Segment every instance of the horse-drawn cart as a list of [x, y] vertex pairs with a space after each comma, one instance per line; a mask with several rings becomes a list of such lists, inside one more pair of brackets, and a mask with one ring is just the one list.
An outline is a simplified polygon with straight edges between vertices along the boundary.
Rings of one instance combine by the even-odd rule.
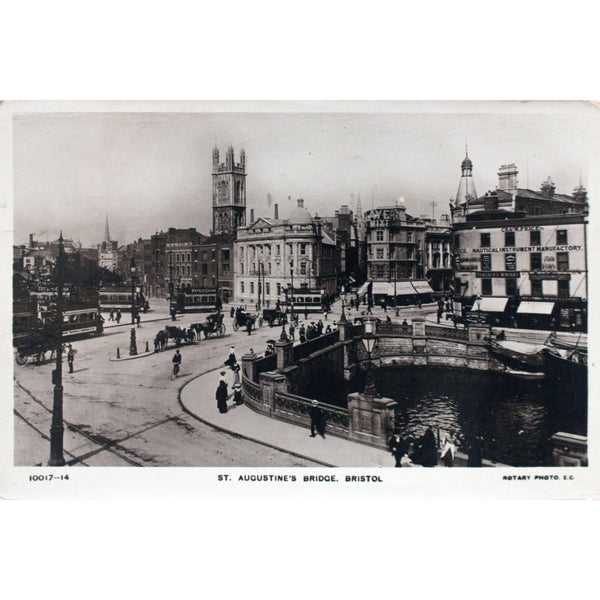
[[238, 331], [240, 328], [244, 329], [248, 327], [248, 324], [250, 324], [250, 329], [254, 328], [257, 321], [258, 315], [248, 313], [241, 308], [238, 308], [235, 312], [233, 323], [233, 327], [234, 331]]
[[196, 330], [198, 336], [203, 333], [206, 340], [210, 335], [215, 335], [222, 337], [225, 333], [226, 329], [223, 320], [223, 313], [219, 312], [215, 313], [209, 314], [204, 322], [192, 324], [191, 327]]

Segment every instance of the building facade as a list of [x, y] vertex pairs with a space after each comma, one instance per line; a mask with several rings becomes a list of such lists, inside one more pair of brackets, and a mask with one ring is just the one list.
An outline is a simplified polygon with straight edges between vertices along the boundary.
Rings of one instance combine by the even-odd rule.
[[313, 290], [319, 290], [328, 295], [334, 295], [337, 290], [337, 280], [338, 266], [336, 260], [336, 244], [324, 230], [319, 218], [314, 218], [304, 206], [303, 200], [299, 198], [297, 207], [293, 210], [288, 219], [268, 218], [260, 217], [248, 226], [238, 229], [234, 252], [235, 294], [236, 301], [254, 307], [258, 304], [260, 288], [261, 306], [274, 307], [278, 300], [284, 300], [286, 289], [293, 284], [294, 289], [304, 287]]
[[586, 250], [587, 194], [581, 184], [572, 195], [556, 194], [554, 185], [549, 178], [543, 182], [539, 191], [517, 187], [517, 169], [513, 164], [500, 167], [498, 188], [474, 200], [459, 202], [453, 207], [453, 242], [455, 291], [472, 309], [492, 313], [496, 322], [508, 322], [504, 316], [508, 314], [512, 325], [585, 328], [587, 323], [587, 254]]

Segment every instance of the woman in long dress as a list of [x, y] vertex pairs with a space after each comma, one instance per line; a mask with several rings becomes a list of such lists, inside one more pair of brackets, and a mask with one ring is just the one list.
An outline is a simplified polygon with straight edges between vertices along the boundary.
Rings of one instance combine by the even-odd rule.
[[219, 381], [219, 385], [216, 391], [216, 397], [218, 409], [220, 413], [227, 413], [227, 402], [228, 394], [227, 383], [223, 379]]

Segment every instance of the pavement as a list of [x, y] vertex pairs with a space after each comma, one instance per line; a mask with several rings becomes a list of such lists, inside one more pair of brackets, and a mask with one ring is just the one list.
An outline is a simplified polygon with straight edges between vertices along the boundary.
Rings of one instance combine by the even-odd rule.
[[230, 396], [227, 413], [220, 413], [217, 408], [215, 393], [219, 380], [221, 371], [225, 370], [230, 391], [233, 384], [233, 373], [230, 369], [218, 368], [201, 375], [186, 384], [180, 391], [179, 399], [184, 410], [199, 420], [222, 431], [254, 441], [279, 450], [331, 467], [366, 467], [373, 468], [394, 466], [394, 460], [390, 452], [348, 440], [325, 434], [325, 440], [319, 436], [311, 438], [309, 429], [259, 414], [244, 404], [235, 406]]

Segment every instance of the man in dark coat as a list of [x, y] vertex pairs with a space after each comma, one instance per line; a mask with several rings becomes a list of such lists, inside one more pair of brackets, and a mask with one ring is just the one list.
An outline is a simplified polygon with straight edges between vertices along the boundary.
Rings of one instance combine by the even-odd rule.
[[73, 374], [73, 369], [75, 352], [71, 345], [69, 343], [69, 348], [67, 356], [67, 360], [69, 368], [69, 372]]
[[221, 377], [216, 393], [217, 406], [220, 413], [227, 413], [227, 403], [228, 393], [227, 384], [224, 378], [225, 372], [221, 372]]
[[428, 428], [421, 439], [420, 464], [425, 467], [433, 467], [437, 466], [438, 457], [436, 439], [435, 441], [435, 436], [431, 428]]
[[400, 435], [398, 431], [395, 431], [388, 443], [388, 446], [392, 455], [394, 456], [395, 460], [395, 467], [401, 467], [401, 460], [404, 454], [408, 452], [408, 445], [405, 441]]
[[309, 413], [311, 420], [311, 433], [310, 437], [315, 437], [315, 427], [320, 436], [325, 440], [325, 419], [323, 414], [321, 410], [318, 405], [319, 404], [317, 400], [313, 400], [311, 408]]

